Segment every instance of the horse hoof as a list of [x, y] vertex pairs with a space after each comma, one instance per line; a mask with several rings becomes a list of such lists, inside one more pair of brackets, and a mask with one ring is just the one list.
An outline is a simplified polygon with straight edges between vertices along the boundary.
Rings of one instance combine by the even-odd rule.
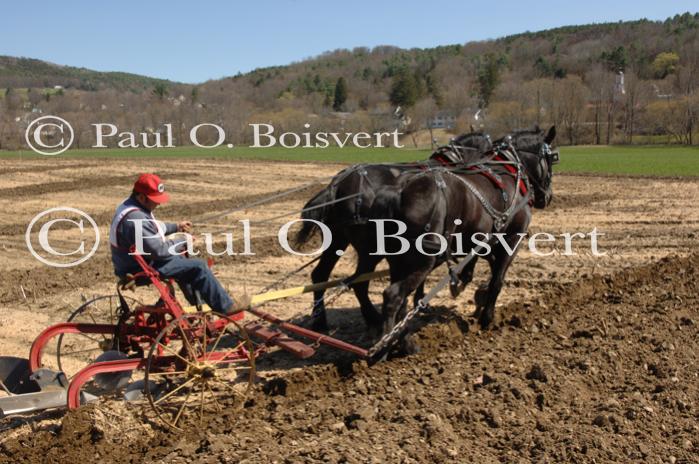
[[420, 349], [418, 344], [410, 337], [407, 337], [401, 342], [399, 352], [402, 355], [411, 355], [419, 353]]
[[493, 321], [493, 316], [488, 314], [487, 312], [482, 312], [479, 316], [479, 323], [482, 330], [487, 330], [491, 325]]
[[449, 288], [452, 298], [457, 298], [463, 291], [465, 287], [465, 285], [464, 284], [454, 283], [450, 283]]

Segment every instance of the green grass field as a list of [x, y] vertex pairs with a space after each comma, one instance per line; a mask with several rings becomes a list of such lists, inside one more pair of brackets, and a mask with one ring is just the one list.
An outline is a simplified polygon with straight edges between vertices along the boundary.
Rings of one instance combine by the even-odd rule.
[[583, 146], [561, 147], [561, 162], [555, 169], [559, 172], [609, 174], [665, 176], [699, 176], [699, 147], [692, 147], [669, 145], [667, 146]]
[[[180, 147], [169, 149], [97, 149], [71, 150], [58, 156], [62, 158], [83, 158], [88, 157], [111, 158], [142, 158], [147, 157], [170, 158], [191, 158], [198, 157], [207, 158], [275, 160], [284, 161], [352, 163], [406, 162], [424, 159], [430, 154], [425, 150], [387, 148], [375, 149], [361, 149], [352, 147], [319, 149], [251, 148], [245, 147], [204, 149], [192, 147]], [[555, 172], [576, 173], [669, 176], [699, 176], [699, 147], [690, 147], [670, 145], [664, 146], [573, 146], [560, 148], [561, 162], [555, 167]], [[38, 158], [43, 157], [28, 150], [22, 151], [0, 151], [0, 159], [20, 158]]]

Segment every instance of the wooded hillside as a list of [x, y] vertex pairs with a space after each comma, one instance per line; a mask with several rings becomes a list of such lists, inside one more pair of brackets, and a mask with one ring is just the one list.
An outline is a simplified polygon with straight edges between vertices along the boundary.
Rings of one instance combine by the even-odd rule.
[[266, 68], [192, 86], [119, 73], [100, 73], [51, 65], [35, 60], [0, 59], [0, 111], [2, 148], [14, 148], [22, 141], [18, 134], [37, 113], [59, 114], [85, 130], [77, 139], [78, 146], [90, 146], [90, 122], [110, 122], [132, 131], [155, 131], [163, 123], [173, 123], [176, 138], [184, 141], [183, 132], [202, 121], [223, 125], [232, 143], [247, 143], [250, 122], [274, 123], [279, 131], [303, 131], [306, 122], [315, 130], [392, 130], [402, 123], [395, 115], [396, 107], [401, 106], [404, 133], [424, 128], [446, 126], [456, 132], [466, 131], [472, 123], [498, 135], [507, 130], [536, 124], [556, 124], [561, 129], [559, 143], [578, 144], [679, 142], [696, 143], [699, 98], [699, 14], [685, 13], [663, 21], [638, 21], [566, 27], [514, 35], [494, 40], [409, 50], [388, 46], [333, 51], [290, 65]]

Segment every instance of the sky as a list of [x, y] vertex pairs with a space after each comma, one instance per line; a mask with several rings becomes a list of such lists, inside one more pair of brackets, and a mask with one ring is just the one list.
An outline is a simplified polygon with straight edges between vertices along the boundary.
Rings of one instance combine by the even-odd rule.
[[3, 2], [0, 31], [0, 55], [23, 56], [102, 71], [122, 71], [190, 83], [196, 83], [249, 71], [260, 67], [286, 64], [315, 56], [325, 51], [362, 46], [393, 45], [406, 48], [456, 44], [567, 25], [640, 19], [660, 20], [686, 11], [697, 12], [699, 7], [696, 0], [575, 1], [465, 1], [435, 0], [429, 1], [359, 0], [336, 2], [329, 0], [224, 1], [142, 0], [97, 1], [93, 0], [31, 1], [8, 0]]

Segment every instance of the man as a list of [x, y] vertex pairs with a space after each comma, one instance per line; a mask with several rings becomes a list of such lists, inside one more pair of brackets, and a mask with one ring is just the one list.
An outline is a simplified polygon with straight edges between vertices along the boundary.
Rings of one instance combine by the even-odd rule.
[[167, 202], [169, 198], [159, 177], [154, 174], [141, 174], [134, 186], [131, 196], [119, 205], [112, 220], [110, 231], [110, 240], [112, 255], [112, 261], [116, 275], [123, 278], [126, 274], [140, 272], [140, 268], [129, 252], [131, 246], [136, 245], [137, 238], [141, 238], [143, 256], [150, 265], [158, 271], [163, 278], [174, 278], [179, 284], [190, 303], [194, 304], [193, 292], [198, 291], [202, 299], [215, 311], [227, 314], [238, 312], [245, 306], [236, 305], [215, 277], [205, 262], [197, 259], [189, 259], [181, 254], [185, 249], [187, 241], [183, 239], [178, 241], [165, 239], [167, 236], [176, 232], [191, 232], [192, 222], [165, 223], [155, 220], [153, 212], [158, 206]]

